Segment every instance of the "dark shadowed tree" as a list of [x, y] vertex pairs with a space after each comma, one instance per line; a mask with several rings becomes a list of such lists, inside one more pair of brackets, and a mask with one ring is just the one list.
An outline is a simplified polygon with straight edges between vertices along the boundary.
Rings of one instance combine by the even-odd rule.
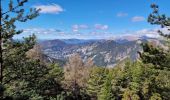
[[14, 40], [13, 38], [14, 36], [22, 33], [22, 30], [17, 30], [16, 22], [21, 22], [22, 25], [25, 22], [33, 19], [39, 15], [39, 9], [35, 9], [33, 8], [27, 9], [23, 7], [28, 0], [5, 0], [0, 2], [4, 2], [8, 3], [8, 8], [5, 9], [5, 5], [1, 4], [0, 11], [0, 17], [1, 21], [0, 26], [0, 33], [1, 31], [0, 38], [0, 80], [2, 85], [6, 87], [7, 87], [7, 94], [16, 96], [16, 98], [20, 95], [28, 95], [22, 97], [27, 98], [27, 96], [31, 96], [31, 92], [36, 95], [36, 86], [39, 79], [44, 76], [46, 72], [46, 68], [45, 66], [40, 64], [38, 60], [33, 60], [28, 57], [27, 57], [26, 53], [31, 49], [32, 49], [36, 42], [35, 34], [26, 38], [23, 38], [23, 40]]
[[149, 63], [154, 65], [154, 69], [156, 72], [157, 73], [153, 75], [155, 76], [151, 76], [154, 78], [153, 82], [155, 82], [155, 84], [153, 88], [152, 89], [152, 96], [150, 99], [154, 100], [155, 99], [160, 100], [161, 98], [165, 100], [169, 100], [167, 99], [170, 98], [170, 96], [167, 94], [170, 94], [170, 80], [169, 82], [170, 76], [170, 50], [168, 47], [170, 46], [169, 42], [170, 44], [169, 38], [170, 40], [170, 17], [169, 17], [164, 14], [160, 14], [158, 5], [152, 4], [151, 7], [153, 10], [153, 11], [149, 16], [147, 21], [153, 25], [155, 25], [153, 24], [159, 25], [166, 30], [167, 30], [168, 33], [164, 33], [163, 31], [159, 30], [158, 31], [159, 34], [163, 37], [164, 37], [164, 41], [166, 41], [165, 46], [169, 49], [166, 49], [158, 47], [154, 47], [153, 45], [147, 44], [143, 44], [143, 52], [141, 53], [139, 53], [142, 61], [146, 64], [150, 64]]

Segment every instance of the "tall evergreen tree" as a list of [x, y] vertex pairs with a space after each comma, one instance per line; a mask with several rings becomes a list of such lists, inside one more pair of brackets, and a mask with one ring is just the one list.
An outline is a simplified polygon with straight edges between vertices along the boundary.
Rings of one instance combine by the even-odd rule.
[[[155, 4], [152, 4], [151, 7], [153, 10], [153, 12], [149, 15], [148, 20], [148, 22], [152, 24], [152, 25], [157, 24], [155, 25], [159, 25], [163, 28], [168, 28], [166, 29], [170, 30], [170, 17], [169, 17], [164, 14], [160, 14], [159, 11], [159, 6]], [[161, 35], [167, 38], [170, 38], [170, 33], [168, 34], [169, 33], [166, 34], [164, 33], [160, 30], [157, 31], [161, 34], [159, 35]]]
[[112, 89], [113, 91], [112, 86], [112, 73], [110, 73], [110, 72], [106, 70], [108, 72], [105, 72], [107, 75], [105, 79], [104, 80], [103, 86], [102, 87], [98, 96], [98, 100], [113, 100], [114, 99], [113, 95], [114, 97], [113, 93]]
[[87, 85], [87, 92], [91, 97], [92, 99], [96, 100], [98, 95], [99, 95], [101, 89], [104, 83], [104, 79], [106, 78], [105, 69], [106, 68], [95, 67], [91, 70], [89, 78]]
[[[143, 52], [141, 53], [139, 53], [142, 61], [146, 64], [148, 64], [149, 63], [154, 65], [154, 69], [156, 72], [157, 73], [152, 76], [153, 78], [152, 83], [155, 82], [154, 88], [152, 85], [152, 95], [151, 99], [158, 98], [158, 99], [161, 98], [167, 100], [170, 98], [170, 96], [167, 94], [170, 94], [170, 80], [169, 82], [170, 76], [170, 48], [167, 49], [155, 47], [153, 45], [147, 44], [143, 44]], [[159, 7], [157, 5], [153, 4], [152, 3], [151, 7], [153, 10], [153, 12], [149, 15], [148, 20], [149, 23], [159, 25], [163, 28], [170, 32], [170, 17], [168, 17], [164, 14], [161, 15], [159, 12]], [[158, 30], [158, 33], [160, 33], [160, 35], [164, 37], [165, 41], [167, 41], [166, 46], [168, 47], [170, 46], [169, 41], [170, 37], [170, 33], [164, 33], [160, 30]]]
[[[29, 96], [28, 97], [32, 95], [36, 95], [37, 87], [39, 80], [47, 73], [46, 66], [43, 65], [39, 63], [39, 60], [33, 60], [28, 57], [27, 57], [26, 53], [31, 49], [32, 49], [36, 41], [35, 35], [25, 38], [24, 37], [22, 41], [18, 40], [14, 40], [13, 37], [14, 35], [21, 34], [23, 30], [17, 30], [16, 22], [20, 22], [23, 24], [27, 21], [33, 19], [39, 15], [39, 9], [30, 8], [29, 10], [23, 8], [23, 7], [28, 0], [17, 0], [14, 2], [13, 0], [5, 1], [6, 2], [8, 2], [8, 9], [3, 9], [2, 5], [1, 3], [0, 12], [0, 17], [1, 21], [0, 26], [0, 33], [1, 31], [0, 38], [0, 56], [1, 54], [0, 61], [1, 65], [0, 66], [0, 79], [2, 86], [3, 86], [7, 87], [6, 94], [12, 95], [17, 97], [21, 95], [25, 98], [25, 97]], [[29, 93], [33, 92], [33, 94]], [[28, 95], [27, 96], [24, 96], [24, 95]], [[3, 99], [3, 94], [2, 97]]]
[[[14, 35], [16, 35], [22, 33], [22, 30], [17, 30], [16, 27], [15, 23], [18, 21], [21, 22], [25, 22], [34, 18], [37, 16], [38, 16], [38, 10], [30, 8], [30, 13], [26, 15], [24, 14], [25, 10], [21, 7], [28, 1], [26, 0], [17, 0], [17, 4], [15, 6], [12, 0], [10, 0], [9, 3], [8, 9], [6, 11], [1, 7], [1, 16], [0, 14], [1, 20], [1, 28], [0, 26], [1, 32], [1, 52], [2, 50], [1, 55], [1, 83], [5, 83], [8, 82], [3, 79], [8, 76], [13, 72], [7, 72], [10, 71], [16, 71], [15, 68], [17, 68], [19, 69], [22, 62], [28, 61], [26, 57], [25, 58], [25, 53], [34, 46], [35, 42], [35, 37], [34, 35], [27, 38], [24, 38], [24, 41], [16, 41], [12, 39]], [[9, 70], [6, 70], [7, 69]]]
[[[164, 69], [169, 70], [170, 70], [170, 55], [169, 57], [170, 53], [169, 50], [165, 50], [162, 48], [156, 48], [149, 44], [143, 44], [143, 53], [139, 53], [141, 58], [144, 63], [150, 63], [154, 64], [156, 68], [164, 70]], [[153, 10], [153, 12], [149, 15], [148, 20], [149, 23], [159, 25], [163, 28], [168, 29], [166, 30], [170, 32], [170, 18], [168, 17], [164, 14], [161, 15], [159, 12], [159, 8], [158, 5], [152, 4], [151, 7]], [[169, 33], [164, 33], [160, 30], [158, 30], [158, 33], [160, 33], [160, 35], [168, 39], [168, 42], [170, 38], [170, 33], [168, 34]], [[169, 42], [166, 44], [169, 44], [166, 46], [170, 46]]]

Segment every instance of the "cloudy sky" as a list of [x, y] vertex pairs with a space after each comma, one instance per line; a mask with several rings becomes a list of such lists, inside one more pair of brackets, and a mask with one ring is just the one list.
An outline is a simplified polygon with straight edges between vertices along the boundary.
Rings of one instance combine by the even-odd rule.
[[[36, 34], [39, 39], [45, 39], [68, 38], [72, 38], [91, 39], [110, 38], [114, 37], [118, 37], [126, 35], [132, 35], [145, 34], [149, 36], [157, 36], [152, 34], [160, 27], [150, 25], [147, 21], [147, 17], [152, 11], [149, 6], [154, 2], [160, 6], [160, 12], [165, 14], [170, 15], [169, 8], [170, 0], [30, 0], [25, 6], [26, 9], [31, 8], [41, 9], [40, 16], [33, 20], [26, 23], [16, 23], [18, 28], [24, 30], [23, 34], [16, 36], [16, 38], [20, 38], [29, 35], [33, 33]], [[8, 0], [3, 0], [2, 3], [4, 10], [6, 10]], [[17, 0], [12, 0], [15, 1]]]

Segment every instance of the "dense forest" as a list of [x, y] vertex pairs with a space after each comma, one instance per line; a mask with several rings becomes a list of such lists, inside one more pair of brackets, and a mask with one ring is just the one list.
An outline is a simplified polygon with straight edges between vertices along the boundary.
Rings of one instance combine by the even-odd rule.
[[[68, 61], [64, 67], [60, 67], [57, 63], [50, 63], [43, 59], [43, 55], [39, 46], [36, 42], [36, 36], [34, 35], [23, 39], [23, 41], [15, 40], [13, 39], [14, 35], [18, 34], [22, 34], [22, 30], [18, 30], [16, 26], [16, 22], [21, 24], [33, 19], [38, 16], [40, 9], [23, 9], [23, 7], [28, 0], [17, 0], [17, 4], [13, 4], [13, 0], [10, 0], [7, 11], [4, 11], [1, 6], [0, 13], [1, 22], [0, 25], [0, 30], [1, 34], [0, 36], [1, 44], [0, 48], [1, 56], [0, 60], [1, 64], [0, 69], [0, 100], [170, 100], [170, 53], [169, 49], [170, 43], [169, 44], [170, 35], [157, 30], [164, 39], [164, 43], [167, 48], [163, 48], [155, 46], [151, 43], [142, 43], [143, 51], [138, 53], [140, 57], [137, 61], [133, 62], [129, 60], [122, 62], [116, 66], [112, 68], [107, 68], [94, 65], [92, 59], [88, 59], [85, 63], [78, 54], [71, 56]], [[159, 25], [163, 28], [165, 28], [170, 31], [170, 18], [163, 14], [159, 14], [159, 7], [153, 3], [150, 7], [154, 10], [148, 17], [148, 23], [155, 25]]]

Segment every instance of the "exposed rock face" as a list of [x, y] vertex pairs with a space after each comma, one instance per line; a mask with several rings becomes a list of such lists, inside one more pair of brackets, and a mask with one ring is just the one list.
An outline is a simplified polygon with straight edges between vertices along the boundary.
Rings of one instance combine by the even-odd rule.
[[119, 39], [119, 41], [111, 40], [77, 40], [79, 39], [73, 40], [75, 39], [67, 40], [60, 40], [58, 39], [54, 40], [50, 40], [42, 42], [40, 44], [42, 47], [44, 54], [52, 58], [57, 59], [64, 61], [67, 61], [68, 57], [74, 54], [75, 53], [79, 53], [85, 62], [89, 57], [93, 59], [95, 65], [96, 64], [98, 66], [113, 66], [118, 62], [123, 60], [127, 58], [129, 58], [133, 60], [136, 60], [138, 57], [137, 51], [141, 51], [142, 50], [140, 46], [141, 40], [129, 41], [128, 40], [126, 41], [121, 42]]

